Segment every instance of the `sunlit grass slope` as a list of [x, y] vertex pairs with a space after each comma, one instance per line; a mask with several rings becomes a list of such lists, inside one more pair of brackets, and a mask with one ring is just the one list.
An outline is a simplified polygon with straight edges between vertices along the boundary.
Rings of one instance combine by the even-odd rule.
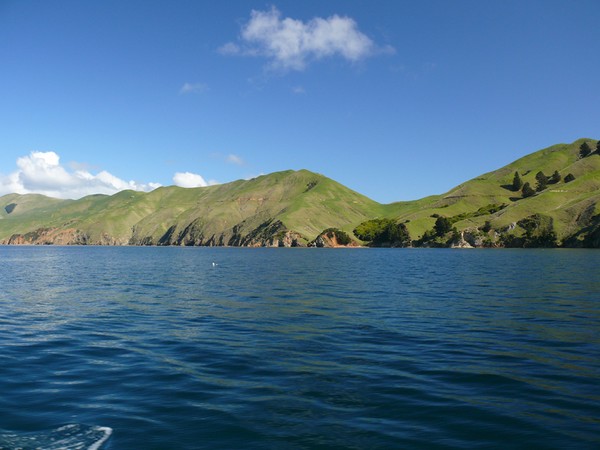
[[314, 239], [324, 228], [337, 227], [349, 230], [361, 222], [382, 213], [383, 206], [321, 175], [304, 170], [280, 172], [225, 184], [201, 188], [162, 187], [149, 193], [126, 191], [111, 196], [95, 195], [76, 200], [58, 200], [36, 195], [8, 195], [0, 198], [0, 239], [6, 240], [16, 233], [22, 234], [42, 228], [60, 228], [78, 230], [89, 236], [89, 243], [182, 244], [178, 239], [204, 244], [226, 245], [237, 235], [242, 237], [267, 223], [280, 222], [279, 230], [290, 230], [300, 234], [304, 242]]
[[[454, 224], [459, 230], [483, 225], [488, 220], [495, 229], [505, 227], [534, 214], [543, 214], [553, 218], [555, 229], [559, 237], [573, 233], [579, 225], [578, 220], [582, 214], [597, 214], [597, 206], [600, 199], [600, 156], [596, 153], [581, 159], [579, 153], [581, 144], [586, 140], [594, 149], [597, 141], [590, 139], [581, 139], [570, 144], [560, 144], [535, 152], [517, 160], [500, 169], [487, 173], [459, 185], [445, 194], [416, 201], [396, 204], [395, 216], [402, 221], [409, 220], [407, 226], [413, 237], [419, 237], [426, 230], [432, 228], [436, 220], [432, 215], [451, 217], [475, 211], [490, 204], [507, 205], [504, 209], [493, 214], [473, 217], [458, 221]], [[549, 177], [557, 170], [563, 179], [558, 183], [548, 185], [546, 189], [531, 197], [523, 198], [521, 193], [510, 190], [515, 172], [519, 172], [523, 182], [529, 182], [532, 187], [536, 187], [536, 174], [541, 171]], [[572, 174], [576, 179], [568, 183], [563, 182], [567, 174]]]
[[[596, 140], [582, 139], [570, 144], [559, 144], [528, 155], [502, 168], [482, 175], [459, 185], [445, 194], [432, 196], [415, 201], [382, 205], [322, 175], [305, 170], [277, 172], [252, 179], [201, 188], [162, 187], [148, 193], [125, 191], [111, 196], [93, 195], [77, 200], [59, 200], [33, 194], [25, 195], [12, 194], [0, 197], [0, 241], [7, 242], [12, 236], [33, 233], [41, 229], [54, 229], [79, 233], [91, 244], [208, 245], [267, 245], [270, 238], [292, 232], [302, 245], [314, 240], [324, 229], [335, 227], [350, 233], [360, 223], [373, 218], [389, 218], [405, 223], [412, 238], [416, 239], [432, 228], [438, 215], [456, 219], [452, 223], [459, 230], [480, 227], [487, 221], [498, 231], [534, 214], [542, 214], [551, 218], [559, 238], [571, 235], [597, 215], [600, 196], [600, 155], [594, 153], [584, 158], [580, 158], [580, 146], [586, 140], [595, 150]], [[510, 188], [516, 171], [524, 181], [536, 186], [536, 174], [541, 171], [549, 177], [557, 170], [563, 179], [528, 198]], [[492, 213], [473, 214], [490, 206], [502, 206]], [[565, 184], [564, 179], [570, 173], [576, 178]]]

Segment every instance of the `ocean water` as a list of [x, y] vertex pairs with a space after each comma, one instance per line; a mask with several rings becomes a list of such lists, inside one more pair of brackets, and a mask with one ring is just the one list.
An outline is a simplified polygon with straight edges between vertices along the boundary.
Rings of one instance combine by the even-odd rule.
[[584, 250], [317, 249], [160, 248], [140, 247], [0, 247], [0, 449], [230, 449], [547, 448], [600, 449], [600, 252]]

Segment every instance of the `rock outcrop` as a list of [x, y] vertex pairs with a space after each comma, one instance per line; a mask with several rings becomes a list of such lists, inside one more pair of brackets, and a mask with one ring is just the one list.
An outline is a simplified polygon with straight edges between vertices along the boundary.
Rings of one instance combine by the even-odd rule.
[[357, 247], [360, 245], [358, 243], [350, 238], [348, 234], [340, 230], [332, 228], [332, 229], [325, 230], [310, 243], [310, 246], [315, 247], [321, 248], [326, 247], [326, 248], [349, 247]]
[[15, 245], [86, 245], [90, 243], [87, 235], [76, 229], [41, 228], [35, 231], [23, 234], [15, 234], [7, 240], [1, 242], [2, 244]]

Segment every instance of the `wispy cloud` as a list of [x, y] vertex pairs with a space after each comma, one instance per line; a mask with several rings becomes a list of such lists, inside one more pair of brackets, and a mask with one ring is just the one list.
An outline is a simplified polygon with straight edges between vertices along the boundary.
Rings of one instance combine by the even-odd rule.
[[11, 193], [25, 194], [30, 193], [40, 193], [51, 197], [76, 199], [91, 194], [114, 194], [120, 191], [128, 189], [143, 191], [149, 191], [161, 186], [159, 183], [140, 183], [133, 181], [125, 181], [105, 171], [94, 174], [85, 169], [85, 165], [79, 165], [80, 169], [68, 170], [61, 165], [59, 155], [53, 151], [45, 152], [35, 151], [16, 160], [17, 170], [6, 176], [0, 176], [0, 195]]
[[286, 70], [303, 70], [310, 61], [335, 56], [339, 56], [351, 62], [355, 62], [381, 52], [395, 52], [392, 47], [379, 48], [371, 39], [359, 30], [355, 21], [351, 18], [334, 15], [325, 19], [317, 17], [305, 22], [290, 18], [283, 18], [281, 12], [273, 6], [269, 11], [252, 10], [250, 20], [242, 26], [239, 43], [230, 42], [220, 47], [219, 52], [226, 55], [262, 56], [268, 59], [270, 68]]
[[229, 42], [225, 44], [218, 48], [218, 52], [224, 55], [236, 55], [240, 53], [241, 53], [241, 48], [236, 44], [232, 42]]
[[301, 94], [305, 94], [306, 92], [305, 88], [302, 86], [295, 86], [293, 87], [292, 88], [292, 93], [299, 95]]
[[199, 94], [208, 91], [208, 85], [205, 83], [192, 83], [186, 82], [181, 88], [179, 92], [181, 94]]
[[238, 165], [242, 165], [244, 164], [244, 160], [240, 157], [234, 154], [230, 154], [226, 157], [226, 161], [232, 164]]

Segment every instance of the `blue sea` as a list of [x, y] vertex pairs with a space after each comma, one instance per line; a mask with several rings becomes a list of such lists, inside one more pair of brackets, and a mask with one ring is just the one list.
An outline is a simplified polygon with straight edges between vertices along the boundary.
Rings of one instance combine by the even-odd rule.
[[0, 449], [305, 449], [600, 448], [600, 252], [586, 250], [312, 249], [179, 248], [163, 247], [0, 247]]

